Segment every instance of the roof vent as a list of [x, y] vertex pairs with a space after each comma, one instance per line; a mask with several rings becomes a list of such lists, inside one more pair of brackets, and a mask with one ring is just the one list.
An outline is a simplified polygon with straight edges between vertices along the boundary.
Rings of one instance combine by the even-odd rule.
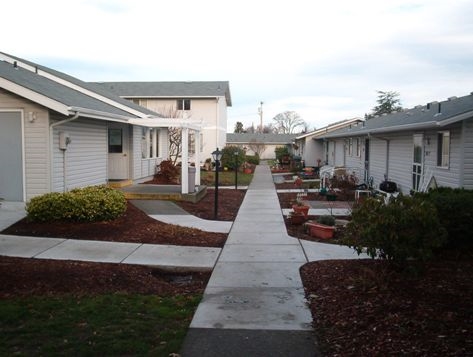
[[16, 70], [18, 67], [17, 61], [15, 61], [13, 62], [13, 66]]
[[457, 99], [457, 97], [456, 96], [452, 96], [447, 99], [450, 101]]
[[417, 105], [416, 104], [415, 109], [419, 109], [423, 107], [422, 105]]

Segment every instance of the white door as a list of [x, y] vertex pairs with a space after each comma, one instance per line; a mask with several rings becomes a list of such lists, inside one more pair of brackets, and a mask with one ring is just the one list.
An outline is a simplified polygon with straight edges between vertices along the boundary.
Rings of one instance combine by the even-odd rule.
[[127, 125], [121, 125], [118, 124], [114, 125], [110, 125], [108, 129], [108, 180], [121, 180], [128, 179], [129, 176], [128, 135], [128, 129]]

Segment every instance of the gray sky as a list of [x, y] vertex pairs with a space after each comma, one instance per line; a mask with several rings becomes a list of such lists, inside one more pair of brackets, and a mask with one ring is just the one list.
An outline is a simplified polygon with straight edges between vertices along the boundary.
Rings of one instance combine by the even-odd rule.
[[15, 0], [2, 3], [2, 36], [0, 50], [62, 71], [86, 81], [142, 81], [229, 80], [233, 104], [229, 111], [228, 131], [232, 132], [237, 120], [247, 126], [259, 123], [258, 107], [263, 100], [263, 121], [269, 124], [278, 113], [288, 110], [297, 111], [312, 129], [344, 119], [362, 116], [374, 107], [378, 90], [399, 92], [403, 107], [411, 107], [431, 101], [466, 95], [473, 91], [473, 2], [469, 0], [339, 0], [335, 1], [303, 0], [282, 1], [244, 0], [234, 1], [196, 0]]

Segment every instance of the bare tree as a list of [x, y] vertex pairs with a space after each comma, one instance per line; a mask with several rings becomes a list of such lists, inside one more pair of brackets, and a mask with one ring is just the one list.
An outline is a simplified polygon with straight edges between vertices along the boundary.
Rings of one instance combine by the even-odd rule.
[[249, 147], [253, 152], [259, 156], [265, 151], [266, 147], [266, 145], [262, 142], [258, 142], [257, 139], [251, 139], [250, 144], [249, 142]]
[[[169, 145], [169, 157], [172, 162], [175, 165], [182, 154], [182, 129], [177, 127], [168, 127]], [[180, 111], [171, 106], [170, 108], [165, 107], [156, 111], [165, 117], [170, 118], [181, 118]]]
[[279, 114], [274, 117], [273, 120], [275, 123], [275, 127], [277, 128], [277, 132], [281, 134], [290, 134], [295, 133], [297, 128], [306, 128], [307, 126], [306, 122], [294, 111], [286, 111]]

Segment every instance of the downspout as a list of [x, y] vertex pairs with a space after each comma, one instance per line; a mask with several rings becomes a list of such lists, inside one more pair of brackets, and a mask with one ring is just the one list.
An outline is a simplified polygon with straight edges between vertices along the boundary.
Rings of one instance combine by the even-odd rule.
[[[53, 142], [54, 142], [53, 138], [54, 128], [58, 126], [72, 121], [77, 119], [81, 115], [77, 110], [72, 117], [50, 124], [49, 128], [50, 132], [49, 134], [50, 146], [50, 160], [49, 160], [51, 164], [50, 169], [50, 190], [52, 193], [53, 189], [54, 165], [53, 163], [54, 159], [54, 153]], [[66, 192], [67, 183], [66, 168], [66, 150], [63, 150], [63, 191]]]

